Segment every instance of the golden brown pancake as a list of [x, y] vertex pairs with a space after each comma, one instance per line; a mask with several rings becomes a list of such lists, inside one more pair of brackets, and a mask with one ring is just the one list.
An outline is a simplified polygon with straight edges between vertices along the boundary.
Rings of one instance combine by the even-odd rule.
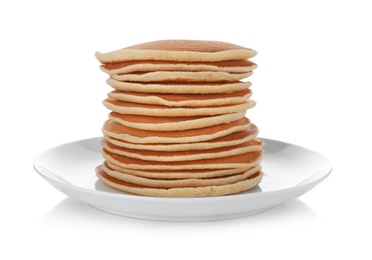
[[110, 75], [111, 78], [119, 81], [142, 82], [180, 82], [184, 83], [191, 82], [235, 82], [251, 76], [254, 72], [238, 73], [221, 72], [205, 71], [192, 72], [178, 71], [156, 71], [154, 72], [141, 72], [126, 74], [114, 74]]
[[229, 93], [247, 89], [251, 86], [251, 82], [224, 82], [216, 83], [218, 82], [210, 83], [205, 82], [203, 83], [192, 83], [174, 82], [148, 83], [128, 82], [124, 82], [120, 81], [110, 78], [106, 81], [108, 85], [117, 90], [124, 91], [128, 91], [148, 93], [160, 93], [183, 94], [200, 94], [223, 93]]
[[172, 117], [167, 117], [157, 116], [157, 117], [142, 115], [134, 115], [122, 114], [115, 112], [109, 113], [109, 119], [120, 124], [133, 128], [146, 130], [157, 131], [175, 131], [193, 129], [200, 128], [227, 123], [241, 119], [245, 116], [245, 111], [241, 112], [222, 115], [208, 116], [194, 116]]
[[244, 73], [249, 72], [257, 68], [257, 64], [251, 61], [247, 60], [230, 60], [214, 62], [193, 62], [171, 61], [151, 61], [131, 60], [129, 61], [125, 61], [113, 63], [109, 63], [101, 65], [100, 68], [105, 72], [109, 74], [121, 74], [137, 72], [165, 71], [217, 71], [233, 73]]
[[111, 98], [108, 98], [103, 101], [103, 103], [108, 109], [121, 114], [143, 115], [147, 116], [162, 117], [197, 116], [214, 115], [228, 114], [242, 112], [254, 107], [257, 103], [255, 101], [249, 99], [244, 102], [239, 104], [229, 105], [214, 106], [202, 107], [171, 107], [160, 105], [155, 105], [135, 103], [131, 102], [121, 101]]
[[103, 132], [105, 135], [125, 141], [135, 143], [187, 143], [207, 141], [210, 140], [228, 135], [232, 133], [245, 130], [249, 128], [250, 122], [246, 117], [232, 122], [196, 129], [192, 129], [180, 131], [151, 131], [131, 128], [109, 120], [106, 121], [103, 127]]
[[122, 101], [137, 103], [157, 105], [161, 105], [175, 107], [202, 107], [224, 105], [228, 105], [242, 103], [251, 97], [252, 93], [252, 89], [246, 89], [238, 91], [229, 93], [205, 94], [177, 94], [155, 93], [148, 93], [125, 91], [121, 91], [115, 90], [107, 94], [109, 97], [117, 100]]
[[206, 159], [226, 157], [241, 154], [258, 150], [261, 150], [262, 145], [263, 145], [261, 141], [255, 138], [249, 141], [236, 145], [210, 149], [198, 150], [170, 151], [163, 151], [141, 150], [122, 147], [115, 145], [104, 139], [101, 141], [103, 148], [111, 152], [129, 157], [143, 160], [156, 161], [188, 161]]
[[179, 61], [204, 61], [208, 62], [230, 60], [245, 60], [253, 57], [258, 53], [254, 50], [231, 43], [216, 41], [181, 40], [162, 40], [156, 41], [148, 42], [131, 46], [118, 50], [105, 53], [96, 52], [96, 57], [102, 64], [132, 60], [156, 60]]
[[258, 128], [254, 124], [250, 124], [248, 129], [230, 134], [222, 137], [203, 142], [189, 143], [158, 144], [151, 144], [132, 143], [128, 142], [105, 135], [104, 136], [109, 142], [117, 146], [123, 147], [131, 149], [141, 150], [162, 151], [179, 151], [202, 150], [211, 149], [224, 147], [229, 146], [238, 145], [249, 141], [256, 137], [258, 133]]
[[173, 170], [206, 169], [220, 169], [243, 168], [250, 168], [255, 166], [259, 164], [262, 158], [263, 153], [262, 149], [242, 154], [219, 158], [206, 159], [190, 161], [172, 161], [168, 162], [160, 161], [154, 161], [142, 160], [121, 155], [111, 152], [103, 148], [103, 155], [105, 159], [111, 163], [119, 166], [123, 168], [127, 168], [145, 170]]

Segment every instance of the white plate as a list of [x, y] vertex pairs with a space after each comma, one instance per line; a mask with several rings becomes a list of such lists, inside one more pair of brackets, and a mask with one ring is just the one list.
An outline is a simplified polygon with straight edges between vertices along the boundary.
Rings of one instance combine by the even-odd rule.
[[100, 137], [68, 143], [48, 150], [35, 157], [34, 167], [37, 172], [52, 185], [65, 194], [104, 211], [124, 216], [144, 219], [174, 221], [193, 221], [216, 220], [240, 217], [264, 211], [275, 206], [296, 198], [313, 188], [329, 175], [332, 169], [331, 165], [325, 157], [311, 150], [295, 145], [269, 139], [261, 138], [265, 143], [264, 149], [265, 153], [262, 165], [264, 176], [259, 186], [247, 192], [233, 195], [214, 197], [192, 198], [163, 198], [138, 196], [117, 191], [100, 182], [95, 174], [95, 167], [102, 163]]

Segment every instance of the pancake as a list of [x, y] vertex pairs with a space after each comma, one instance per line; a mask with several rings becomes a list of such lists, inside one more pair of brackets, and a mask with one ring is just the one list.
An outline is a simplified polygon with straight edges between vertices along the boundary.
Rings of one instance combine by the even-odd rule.
[[214, 41], [181, 40], [180, 40], [162, 40], [156, 41], [148, 42], [131, 46], [121, 49], [105, 53], [96, 52], [95, 56], [102, 64], [132, 60], [156, 60], [179, 61], [200, 61], [207, 62], [229, 60], [244, 60], [254, 57], [257, 53], [255, 50], [226, 42]]
[[168, 106], [177, 107], [201, 107], [222, 105], [226, 105], [242, 103], [251, 97], [252, 93], [252, 90], [247, 88], [247, 89], [229, 93], [213, 94], [171, 94], [151, 93], [147, 93], [124, 91], [119, 91], [115, 90], [107, 94], [109, 97], [117, 100], [130, 102], [137, 103]]
[[143, 144], [126, 142], [106, 135], [104, 135], [104, 138], [111, 143], [117, 146], [131, 149], [140, 150], [163, 151], [179, 151], [202, 150], [211, 149], [237, 145], [247, 142], [251, 140], [257, 136], [258, 132], [258, 128], [254, 124], [250, 124], [248, 129], [244, 131], [241, 131], [230, 134], [223, 137], [203, 142], [191, 143], [185, 143], [163, 144]]
[[168, 117], [156, 116], [158, 117], [139, 115], [131, 115], [121, 114], [114, 112], [109, 113], [109, 118], [113, 121], [132, 128], [155, 131], [175, 131], [193, 129], [206, 127], [220, 124], [225, 123], [229, 123], [233, 121], [239, 120], [245, 116], [245, 110], [244, 112], [234, 113], [222, 115], [212, 116], [195, 116], [173, 117]]
[[253, 72], [241, 73], [216, 72], [204, 71], [194, 72], [176, 71], [158, 71], [154, 72], [135, 73], [127, 74], [114, 74], [109, 76], [116, 80], [120, 81], [143, 82], [181, 82], [185, 83], [190, 82], [233, 82], [241, 80], [250, 76], [254, 73]]
[[141, 170], [137, 169], [123, 168], [117, 165], [111, 163], [105, 160], [104, 164], [106, 164], [112, 169], [119, 172], [124, 172], [133, 175], [146, 178], [155, 179], [167, 180], [168, 179], [188, 179], [207, 178], [220, 177], [232, 175], [247, 171], [251, 168], [242, 168], [220, 169], [211, 169], [175, 170]]
[[109, 186], [122, 191], [134, 194], [146, 196], [163, 197], [196, 197], [215, 196], [219, 196], [238, 193], [244, 191], [248, 190], [256, 186], [261, 181], [263, 174], [260, 169], [254, 174], [243, 180], [235, 183], [202, 187], [193, 187], [171, 188], [156, 188], [139, 185], [122, 181], [112, 177], [107, 174], [101, 167], [96, 167], [96, 173], [99, 179], [104, 183]]
[[235, 132], [247, 130], [251, 123], [245, 116], [244, 118], [228, 123], [221, 124], [208, 127], [178, 131], [153, 131], [137, 129], [132, 128], [122, 125], [111, 120], [107, 120], [104, 125], [102, 130], [105, 135], [128, 142], [135, 143], [190, 143], [206, 141], [225, 136]]
[[254, 151], [261, 150], [263, 145], [261, 141], [255, 138], [249, 141], [236, 145], [210, 149], [201, 150], [197, 150], [171, 151], [161, 151], [141, 150], [133, 149], [117, 146], [104, 139], [103, 139], [101, 143], [104, 149], [110, 152], [128, 157], [144, 160], [153, 161], [162, 161], [166, 162], [183, 161], [183, 162], [196, 160], [218, 158], [232, 156]]
[[135, 103], [123, 101], [116, 100], [111, 98], [108, 98], [103, 101], [103, 103], [108, 109], [121, 114], [143, 115], [148, 116], [174, 117], [185, 116], [217, 115], [235, 113], [245, 111], [255, 106], [256, 102], [249, 99], [244, 102], [239, 104], [218, 106], [202, 107], [171, 107], [159, 105], [154, 105]]
[[263, 151], [262, 149], [242, 154], [219, 158], [206, 159], [190, 161], [166, 161], [168, 162], [160, 161], [154, 161], [142, 160], [121, 155], [111, 152], [103, 148], [102, 152], [105, 159], [106, 160], [111, 163], [119, 166], [123, 168], [127, 168], [145, 170], [169, 170], [212, 169], [220, 169], [243, 168], [250, 168], [258, 165], [262, 159]]
[[159, 188], [164, 188], [187, 187], [201, 187], [218, 185], [222, 185], [234, 183], [246, 179], [260, 170], [260, 166], [254, 167], [246, 171], [241, 172], [237, 174], [226, 176], [207, 178], [201, 178], [175, 179], [154, 179], [136, 176], [126, 172], [120, 172], [113, 169], [109, 167], [107, 163], [103, 163], [101, 167], [104, 172], [110, 176], [114, 178], [125, 182], [143, 186]]
[[170, 83], [165, 82], [159, 83], [148, 83], [126, 82], [119, 81], [111, 78], [108, 78], [106, 81], [108, 85], [117, 90], [124, 91], [128, 91], [148, 93], [160, 93], [183, 94], [200, 94], [223, 93], [229, 93], [247, 89], [251, 86], [251, 82], [241, 82], [225, 83], [221, 82], [209, 83], [192, 83], [174, 82]]
[[131, 60], [130, 61], [126, 61], [111, 63], [104, 64], [100, 66], [101, 70], [108, 74], [121, 74], [137, 72], [165, 71], [216, 71], [232, 73], [244, 73], [249, 72], [257, 68], [257, 64], [253, 63], [252, 61], [246, 60], [232, 60], [213, 62], [193, 62], [171, 61], [150, 61], [152, 60], [144, 61], [139, 60], [135, 61]]

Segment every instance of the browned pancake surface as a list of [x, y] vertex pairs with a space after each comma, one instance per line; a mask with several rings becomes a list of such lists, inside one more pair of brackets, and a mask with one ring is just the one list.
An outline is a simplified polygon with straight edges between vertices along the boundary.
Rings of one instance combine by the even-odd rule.
[[151, 116], [139, 115], [121, 114], [116, 112], [111, 112], [109, 115], [110, 118], [116, 118], [124, 121], [136, 123], [156, 124], [167, 123], [173, 123], [187, 121], [195, 120], [203, 118], [207, 118], [204, 116], [187, 116], [181, 117], [183, 116], [173, 117], [155, 117]]
[[[258, 129], [254, 124], [250, 124], [249, 128], [243, 131], [239, 131], [222, 137], [210, 140], [201, 143], [212, 143], [210, 144], [217, 143], [222, 143], [227, 142], [241, 140], [250, 137], [254, 138], [258, 133]], [[142, 146], [146, 145], [151, 146], [158, 146], [165, 147], [174, 145], [176, 144], [153, 144], [149, 143], [151, 144], [141, 144]], [[125, 148], [125, 144], [129, 144], [131, 143], [112, 137], [108, 137], [111, 139], [116, 142], [118, 142], [122, 143]]]
[[244, 165], [248, 164], [253, 163], [260, 160], [263, 153], [262, 149], [255, 151], [237, 155], [227, 157], [208, 159], [197, 160], [191, 161], [184, 161], [166, 162], [154, 161], [142, 160], [128, 157], [110, 152], [104, 148], [103, 151], [104, 156], [107, 156], [122, 164], [128, 165], [152, 166], [165, 168], [171, 166], [175, 166], [180, 167], [184, 166], [192, 168], [196, 165], [196, 168], [208, 169], [208, 165], [217, 165], [220, 167], [213, 167], [216, 168], [233, 168], [229, 165], [235, 164], [239, 164]]
[[199, 100], [207, 100], [220, 99], [245, 96], [252, 93], [252, 89], [247, 89], [243, 90], [234, 92], [217, 94], [172, 94], [152, 93], [152, 94], [140, 92], [121, 91], [115, 90], [109, 93], [108, 96], [112, 98], [120, 100], [118, 97], [118, 94], [141, 97], [155, 96], [165, 100], [172, 101], [176, 101]]
[[226, 51], [235, 50], [252, 50], [252, 49], [244, 47], [234, 44], [225, 42], [217, 41], [188, 40], [160, 40], [158, 41], [154, 41], [133, 45], [122, 49], [141, 50], [147, 50], [170, 51], [182, 51], [201, 52], [205, 52], [209, 53]]
[[208, 135], [216, 133], [236, 126], [242, 126], [247, 125], [247, 129], [250, 123], [249, 119], [245, 118], [241, 119], [230, 123], [212, 126], [203, 128], [186, 130], [182, 131], [172, 131], [168, 132], [162, 131], [151, 131], [131, 128], [120, 124], [110, 120], [106, 121], [104, 126], [104, 130], [118, 134], [125, 134], [134, 136], [139, 137], [147, 137], [151, 136], [164, 137], [171, 137], [175, 138], [180, 137], [184, 137], [204, 135]]
[[116, 69], [130, 66], [138, 64], [154, 64], [159, 65], [170, 64], [177, 65], [175, 64], [194, 65], [211, 65], [219, 67], [246, 67], [253, 66], [257, 65], [253, 62], [248, 60], [231, 60], [212, 62], [192, 62], [170, 61], [163, 61], [149, 60], [145, 61], [141, 60], [137, 61], [130, 60], [132, 61], [124, 61], [120, 62], [108, 63], [101, 66], [105, 68], [105, 69], [112, 70]]
[[[122, 107], [136, 108], [153, 109], [170, 109], [170, 107], [169, 106], [159, 105], [145, 104], [130, 102], [117, 100], [112, 98], [108, 98], [103, 101], [109, 103], [115, 106]], [[222, 105], [218, 106], [209, 106], [203, 107], [203, 109], [212, 108], [227, 108], [231, 106], [229, 105]], [[196, 109], [199, 107], [194, 107], [190, 108], [186, 108], [192, 110], [192, 109]], [[240, 104], [235, 104], [238, 105]]]
[[144, 156], [149, 156], [170, 157], [183, 156], [187, 156], [206, 153], [211, 154], [224, 152], [239, 148], [247, 147], [250, 146], [254, 146], [261, 147], [262, 143], [260, 140], [256, 139], [251, 140], [238, 145], [235, 145], [226, 147], [210, 149], [203, 150], [199, 150], [179, 151], [173, 151], [169, 152], [165, 151], [138, 150], [132, 149], [127, 148], [118, 146], [111, 143], [105, 139], [100, 142], [102, 142], [104, 148], [111, 151], [115, 151], [122, 152], [138, 154]]

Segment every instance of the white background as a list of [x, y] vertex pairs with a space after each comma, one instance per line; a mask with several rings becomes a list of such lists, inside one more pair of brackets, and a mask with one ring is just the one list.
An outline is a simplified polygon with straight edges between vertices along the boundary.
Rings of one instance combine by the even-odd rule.
[[[173, 1], [34, 1], [2, 1], [0, 5], [0, 39], [1, 135], [1, 213], [0, 217], [1, 259], [112, 259], [116, 258], [165, 259], [226, 259], [242, 258], [267, 259], [324, 259], [341, 257], [356, 259], [371, 259], [371, 156], [371, 122], [372, 53], [371, 27], [372, 21], [369, 1]], [[138, 43], [159, 39], [194, 39], [227, 41], [255, 49], [260, 53], [253, 59], [260, 66], [250, 79], [257, 105], [250, 113], [250, 118], [261, 129], [260, 136], [290, 142], [316, 150], [328, 157], [334, 166], [331, 176], [318, 186], [300, 198], [263, 213], [244, 218], [224, 221], [192, 223], [174, 223], [136, 220], [107, 214], [67, 197], [52, 187], [32, 169], [33, 156], [48, 148], [67, 142], [101, 135], [101, 126], [108, 112], [101, 103], [110, 89], [105, 82], [107, 75], [100, 71], [94, 55], [95, 51], [106, 52]]]

